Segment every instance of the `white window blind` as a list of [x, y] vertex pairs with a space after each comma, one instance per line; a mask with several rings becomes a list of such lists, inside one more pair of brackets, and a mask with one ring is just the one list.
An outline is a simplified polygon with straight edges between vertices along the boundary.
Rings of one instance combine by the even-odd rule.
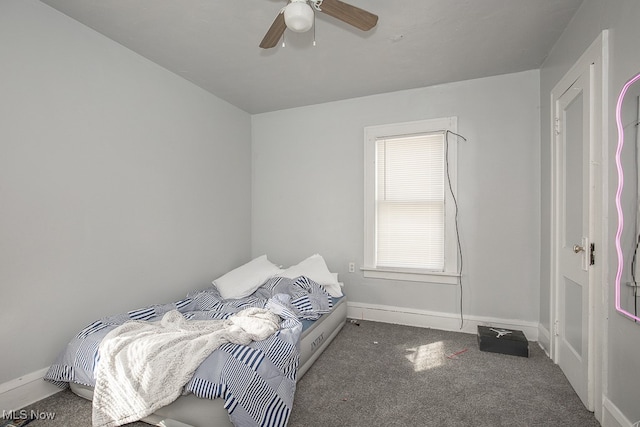
[[376, 267], [413, 268], [442, 272], [445, 268], [445, 144], [443, 132], [376, 139]]
[[456, 192], [457, 162], [457, 139], [450, 137], [457, 133], [457, 117], [445, 117], [441, 118], [364, 127], [364, 265], [362, 269], [364, 277], [369, 278], [449, 284], [457, 284], [458, 270], [458, 249], [456, 227], [457, 208], [453, 196]]

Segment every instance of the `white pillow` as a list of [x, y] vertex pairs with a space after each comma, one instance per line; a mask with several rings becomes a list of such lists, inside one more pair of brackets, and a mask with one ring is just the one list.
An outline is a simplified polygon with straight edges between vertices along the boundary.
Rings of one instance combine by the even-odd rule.
[[278, 274], [281, 276], [289, 278], [295, 278], [301, 276], [305, 276], [322, 286], [332, 297], [339, 297], [343, 295], [337, 279], [337, 275], [335, 276], [330, 272], [322, 256], [318, 254], [315, 254], [302, 261], [298, 264], [290, 267]]
[[227, 299], [236, 299], [245, 297], [251, 294], [256, 290], [269, 278], [279, 273], [281, 269], [269, 261], [266, 255], [262, 255], [214, 280], [212, 283], [218, 290], [222, 298]]

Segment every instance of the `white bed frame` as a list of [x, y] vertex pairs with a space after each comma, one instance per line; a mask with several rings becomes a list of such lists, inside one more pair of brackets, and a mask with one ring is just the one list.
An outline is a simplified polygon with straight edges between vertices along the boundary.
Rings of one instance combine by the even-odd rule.
[[[144, 422], [161, 427], [233, 427], [222, 399], [214, 400], [199, 398], [192, 394], [180, 397], [171, 404], [159, 409], [153, 414], [143, 419]], [[297, 381], [301, 378], [340, 331], [346, 322], [347, 306], [346, 297], [342, 297], [331, 312], [324, 315], [302, 333], [300, 345], [300, 361], [297, 376]], [[77, 395], [89, 400], [93, 399], [93, 388], [75, 383], [70, 383], [71, 390]]]

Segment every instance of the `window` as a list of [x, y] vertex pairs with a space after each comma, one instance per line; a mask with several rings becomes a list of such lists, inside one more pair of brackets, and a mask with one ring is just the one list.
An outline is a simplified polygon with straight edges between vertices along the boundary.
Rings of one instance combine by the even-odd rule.
[[457, 284], [458, 256], [455, 203], [451, 193], [456, 191], [456, 137], [447, 131], [457, 133], [457, 118], [446, 118], [371, 127], [365, 128], [365, 257], [364, 277]]

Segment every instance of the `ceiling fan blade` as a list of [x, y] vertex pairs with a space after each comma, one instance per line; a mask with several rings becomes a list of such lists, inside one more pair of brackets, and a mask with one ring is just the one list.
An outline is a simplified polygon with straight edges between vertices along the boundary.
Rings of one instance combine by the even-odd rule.
[[271, 26], [265, 35], [260, 45], [261, 48], [266, 49], [275, 47], [282, 36], [286, 28], [286, 26], [283, 13], [279, 13], [276, 17]]
[[323, 0], [320, 6], [321, 12], [340, 20], [357, 28], [364, 31], [368, 31], [376, 25], [378, 20], [378, 16], [369, 12], [338, 0]]

